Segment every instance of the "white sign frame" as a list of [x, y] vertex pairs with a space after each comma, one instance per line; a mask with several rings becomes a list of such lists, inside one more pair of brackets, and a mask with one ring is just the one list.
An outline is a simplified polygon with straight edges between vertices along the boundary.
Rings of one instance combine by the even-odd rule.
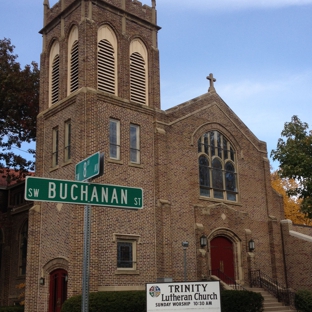
[[192, 311], [193, 312], [221, 312], [221, 304], [220, 281], [200, 281], [196, 282], [183, 282], [161, 283], [146, 283], [146, 312], [161, 312], [165, 311], [180, 312]]

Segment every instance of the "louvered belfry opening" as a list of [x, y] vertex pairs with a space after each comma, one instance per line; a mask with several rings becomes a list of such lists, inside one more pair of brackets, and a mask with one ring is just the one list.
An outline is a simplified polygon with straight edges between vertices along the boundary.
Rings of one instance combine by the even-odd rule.
[[98, 43], [98, 90], [107, 92], [115, 95], [115, 64], [114, 49], [110, 42], [104, 39]]
[[138, 52], [134, 52], [130, 57], [130, 86], [131, 94], [130, 92], [131, 100], [137, 102], [141, 104], [146, 104], [146, 81], [145, 66], [145, 62], [143, 58]]
[[79, 83], [78, 85], [79, 69], [78, 50], [78, 41], [76, 40], [73, 45], [71, 51], [71, 58], [70, 71], [71, 69], [70, 76], [70, 92], [73, 92], [78, 89]]
[[51, 99], [51, 103], [53, 104], [57, 102], [58, 102], [59, 98], [59, 55], [56, 55], [54, 58], [52, 65], [52, 86]]

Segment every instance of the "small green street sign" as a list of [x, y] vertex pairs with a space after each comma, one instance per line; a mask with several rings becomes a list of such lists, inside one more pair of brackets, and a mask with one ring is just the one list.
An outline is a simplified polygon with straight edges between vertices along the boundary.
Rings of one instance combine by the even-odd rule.
[[101, 206], [105, 206], [114, 208], [135, 209], [143, 209], [143, 189], [122, 186], [99, 184], [74, 181], [51, 179], [26, 176], [25, 199], [29, 201], [40, 201], [64, 203]]
[[80, 181], [84, 181], [100, 174], [100, 152], [98, 152], [94, 154], [76, 164], [75, 169], [75, 180]]

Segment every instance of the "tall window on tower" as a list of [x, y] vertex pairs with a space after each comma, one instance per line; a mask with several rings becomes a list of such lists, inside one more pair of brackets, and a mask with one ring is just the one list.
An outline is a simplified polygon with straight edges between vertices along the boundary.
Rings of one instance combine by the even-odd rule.
[[147, 59], [148, 61], [147, 54], [147, 50], [144, 44], [140, 40], [136, 39], [131, 42], [130, 47], [130, 100], [141, 104], [148, 105], [148, 82]]
[[69, 75], [68, 80], [68, 91], [67, 93], [69, 94], [77, 90], [79, 86], [79, 63], [78, 42], [78, 27], [74, 26], [71, 31], [69, 36], [68, 43], [68, 61], [69, 59], [68, 66], [68, 71]]
[[110, 145], [110, 150], [109, 155], [110, 153], [110, 158], [116, 160], [120, 160], [120, 121], [115, 119], [110, 119], [109, 131]]
[[58, 127], [54, 127], [52, 131], [52, 167], [56, 167], [58, 164], [58, 157], [59, 151], [58, 147], [59, 137], [59, 131]]
[[140, 126], [132, 124], [130, 124], [130, 162], [133, 163], [139, 164], [140, 162]]
[[67, 120], [65, 123], [65, 144], [64, 148], [65, 154], [65, 162], [70, 160], [71, 158], [71, 120]]
[[233, 201], [237, 201], [237, 181], [235, 152], [230, 142], [218, 131], [210, 131], [201, 136], [198, 141], [199, 165], [199, 174], [200, 194], [201, 196]]
[[54, 104], [59, 101], [59, 89], [60, 69], [59, 48], [59, 42], [55, 41], [52, 46], [50, 51], [50, 55], [49, 62], [50, 60], [49, 75], [49, 103], [50, 105]]
[[111, 28], [106, 25], [98, 29], [98, 78], [98, 90], [110, 93], [111, 94], [117, 95], [117, 40], [115, 35]]

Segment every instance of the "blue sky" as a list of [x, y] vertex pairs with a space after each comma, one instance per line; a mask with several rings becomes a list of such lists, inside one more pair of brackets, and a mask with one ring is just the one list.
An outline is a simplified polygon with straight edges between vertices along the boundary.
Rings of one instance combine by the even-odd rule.
[[[159, 40], [161, 75], [161, 102], [163, 110], [172, 107], [207, 92], [209, 84], [206, 78], [212, 72], [217, 80], [215, 84], [216, 91], [231, 108], [259, 139], [267, 142], [268, 153], [275, 148], [285, 122], [289, 121], [294, 114], [311, 126], [312, 102], [312, 0], [155, 0], [158, 13], [158, 23], [162, 28], [159, 32]], [[11, 1], [0, 0], [0, 38], [9, 38], [16, 47], [15, 51], [19, 56], [18, 60], [23, 65], [39, 60], [41, 49], [41, 36], [37, 32], [42, 28], [43, 14], [43, 0]], [[151, 0], [142, 0], [144, 4], [151, 5]], [[54, 5], [58, 1], [50, 0], [50, 6]], [[277, 169], [278, 163], [270, 163]]]

